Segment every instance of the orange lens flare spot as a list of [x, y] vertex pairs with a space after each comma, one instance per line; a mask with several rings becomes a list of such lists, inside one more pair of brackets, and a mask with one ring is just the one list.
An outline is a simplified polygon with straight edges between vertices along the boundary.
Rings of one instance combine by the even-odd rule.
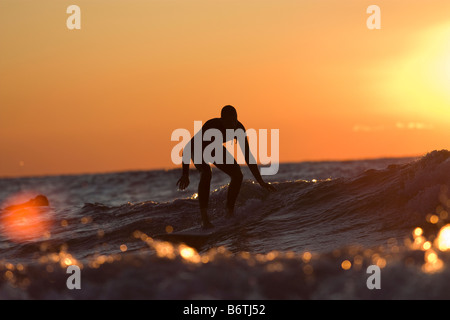
[[31, 240], [45, 236], [48, 232], [48, 228], [46, 224], [42, 219], [40, 213], [37, 208], [27, 207], [29, 208], [25, 208], [17, 209], [7, 213], [2, 217], [1, 222], [5, 235], [9, 238], [14, 241], [20, 242], [22, 241]]
[[[24, 198], [23, 194], [19, 196], [13, 196], [4, 203], [9, 204], [14, 203], [14, 205], [2, 211], [0, 218], [0, 225], [1, 235], [12, 241], [17, 242], [33, 241], [42, 238], [48, 238], [50, 234], [51, 213], [48, 207], [37, 206], [33, 206], [20, 200]], [[33, 197], [28, 197], [29, 199]]]
[[348, 260], [344, 260], [341, 264], [341, 268], [345, 270], [349, 270], [351, 267], [351, 262]]

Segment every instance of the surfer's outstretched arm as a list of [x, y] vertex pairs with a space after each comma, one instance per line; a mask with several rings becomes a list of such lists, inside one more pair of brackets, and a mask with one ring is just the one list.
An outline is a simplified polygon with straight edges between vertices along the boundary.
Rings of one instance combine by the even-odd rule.
[[244, 155], [245, 155], [245, 160], [250, 170], [257, 181], [263, 188], [269, 191], [276, 191], [275, 187], [269, 183], [268, 183], [263, 180], [258, 167], [256, 163], [256, 161], [251, 152], [249, 145], [247, 136], [245, 136], [245, 143], [244, 150], [242, 150]]

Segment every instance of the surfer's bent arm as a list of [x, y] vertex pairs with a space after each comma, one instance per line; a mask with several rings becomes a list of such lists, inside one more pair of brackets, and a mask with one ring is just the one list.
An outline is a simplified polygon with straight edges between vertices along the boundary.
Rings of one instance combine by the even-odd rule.
[[183, 162], [182, 167], [182, 175], [185, 176], [189, 176], [189, 164], [187, 164]]
[[193, 147], [193, 139], [191, 139], [186, 145], [183, 150], [182, 155], [182, 175], [185, 176], [189, 176], [189, 169]]
[[182, 176], [176, 183], [180, 190], [182, 190], [186, 189], [190, 182], [189, 179], [189, 168], [191, 159], [192, 145], [192, 138], [186, 145], [182, 153]]

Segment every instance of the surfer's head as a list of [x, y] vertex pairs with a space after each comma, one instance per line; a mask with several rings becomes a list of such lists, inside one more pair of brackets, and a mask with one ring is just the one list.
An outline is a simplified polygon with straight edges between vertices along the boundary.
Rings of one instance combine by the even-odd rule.
[[235, 129], [237, 125], [237, 114], [236, 110], [233, 106], [229, 105], [227, 105], [222, 108], [221, 112], [221, 116], [222, 122], [225, 128], [228, 129]]

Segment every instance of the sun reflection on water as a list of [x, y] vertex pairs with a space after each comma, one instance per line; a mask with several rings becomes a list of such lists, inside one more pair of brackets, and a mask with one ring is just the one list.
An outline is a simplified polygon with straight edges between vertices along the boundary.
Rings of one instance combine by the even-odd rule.
[[443, 227], [440, 230], [437, 237], [436, 241], [436, 245], [440, 251], [446, 251], [450, 249], [450, 224], [448, 224]]

